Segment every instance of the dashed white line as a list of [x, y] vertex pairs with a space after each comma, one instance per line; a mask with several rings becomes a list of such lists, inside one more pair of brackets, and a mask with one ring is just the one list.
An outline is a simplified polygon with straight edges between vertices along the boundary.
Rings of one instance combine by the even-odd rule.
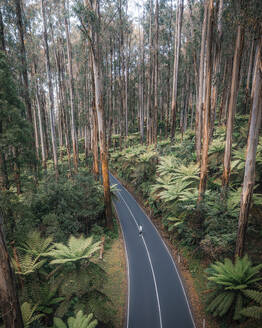
[[[142, 238], [147, 254], [149, 261], [152, 274], [154, 282], [155, 289], [157, 301], [159, 313], [160, 328], [163, 328], [162, 321], [161, 309], [159, 297], [158, 290], [158, 288], [155, 275], [151, 258], [148, 248], [143, 236], [142, 237]], [[138, 228], [139, 226], [129, 206], [124, 199], [120, 192], [118, 192], [118, 193], [122, 200], [125, 204], [130, 213], [134, 220]]]
[[[190, 305], [189, 304], [186, 292], [183, 285], [182, 280], [179, 273], [173, 258], [171, 254], [170, 255], [170, 251], [165, 243], [162, 238], [159, 232], [155, 226], [148, 217], [143, 208], [136, 202], [150, 223], [154, 228], [158, 235], [160, 239], [167, 251], [170, 257], [174, 267], [179, 279], [183, 292], [185, 296], [186, 301], [188, 308], [192, 321], [194, 328], [196, 328], [196, 326], [191, 309]], [[136, 201], [135, 199], [126, 189], [120, 182], [118, 179], [113, 176], [112, 176], [120, 185], [127, 193], [129, 193], [132, 198]], [[121, 196], [123, 200], [123, 196], [121, 194]]]

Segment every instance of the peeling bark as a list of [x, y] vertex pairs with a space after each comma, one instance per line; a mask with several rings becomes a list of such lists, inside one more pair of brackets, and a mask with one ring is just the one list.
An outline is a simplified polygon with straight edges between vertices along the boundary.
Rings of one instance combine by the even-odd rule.
[[171, 111], [171, 141], [173, 142], [175, 134], [176, 127], [176, 123], [177, 101], [177, 95], [178, 79], [179, 57], [180, 54], [181, 40], [182, 21], [184, 5], [184, 0], [180, 0], [179, 7], [177, 8], [176, 23], [176, 33], [174, 51], [174, 59], [173, 80], [172, 96]]
[[255, 71], [255, 77], [253, 83], [254, 95], [252, 101], [252, 108], [250, 120], [249, 134], [248, 138], [244, 177], [241, 197], [240, 212], [238, 224], [238, 231], [237, 236], [235, 256], [243, 257], [244, 251], [245, 241], [248, 222], [249, 210], [251, 204], [255, 179], [256, 171], [255, 173], [256, 154], [260, 129], [261, 127], [262, 105], [261, 98], [262, 100], [262, 37], [260, 37], [259, 43], [257, 47], [257, 57]]
[[235, 47], [232, 76], [231, 89], [229, 105], [228, 110], [228, 114], [226, 130], [226, 140], [224, 156], [224, 167], [222, 179], [223, 194], [225, 194], [229, 184], [230, 175], [231, 171], [231, 161], [232, 143], [233, 125], [235, 114], [237, 97], [238, 91], [239, 83], [238, 83], [240, 75], [241, 61], [244, 43], [244, 27], [241, 25], [239, 25], [237, 31], [237, 35]]
[[203, 142], [201, 163], [200, 174], [199, 193], [198, 198], [198, 202], [202, 201], [206, 189], [208, 170], [208, 157], [209, 135], [209, 120], [211, 104], [211, 94], [212, 72], [212, 42], [214, 11], [214, 5], [213, 0], [207, 0], [208, 8], [207, 36], [206, 55], [206, 83], [205, 102], [204, 107], [203, 130]]

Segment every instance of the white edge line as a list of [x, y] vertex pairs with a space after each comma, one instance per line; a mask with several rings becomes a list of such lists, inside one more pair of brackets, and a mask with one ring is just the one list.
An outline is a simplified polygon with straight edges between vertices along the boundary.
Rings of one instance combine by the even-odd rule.
[[[193, 315], [191, 309], [188, 299], [183, 283], [176, 265], [174, 260], [171, 254], [169, 249], [164, 241], [161, 236], [159, 232], [146, 213], [139, 203], [137, 201], [137, 203], [139, 207], [142, 211], [148, 220], [152, 225], [156, 231], [158, 235], [165, 247], [171, 259], [175, 269], [179, 278], [180, 283], [182, 287], [183, 292], [185, 296], [187, 305], [189, 310], [190, 315], [194, 326], [194, 328], [197, 328], [195, 323]], [[126, 191], [136, 200], [121, 183], [120, 181], [111, 174]]]
[[[159, 297], [157, 284], [154, 271], [152, 262], [148, 248], [143, 236], [141, 236], [146, 250], [149, 261], [152, 274], [154, 282], [156, 295], [157, 299], [159, 313], [160, 327], [161, 328], [163, 327], [162, 323], [162, 319], [160, 303]], [[119, 195], [122, 199], [126, 206], [133, 218], [137, 226], [139, 226], [133, 214], [133, 213], [123, 197], [119, 191]]]
[[125, 251], [126, 257], [127, 268], [128, 284], [128, 299], [127, 310], [126, 327], [128, 328], [129, 326], [129, 319], [130, 313], [129, 315], [130, 307], [130, 282], [129, 265], [129, 259], [126, 246], [126, 242], [124, 236], [124, 234], [121, 222], [119, 218], [119, 215], [114, 202], [113, 200], [113, 205], [117, 214], [119, 223], [120, 225], [121, 230], [124, 242]]

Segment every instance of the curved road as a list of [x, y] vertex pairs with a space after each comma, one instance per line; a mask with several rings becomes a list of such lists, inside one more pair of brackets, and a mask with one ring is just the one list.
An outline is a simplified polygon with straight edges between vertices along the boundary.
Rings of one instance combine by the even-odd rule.
[[[134, 198], [121, 184], [114, 176], [110, 174], [110, 184], [117, 184], [118, 192], [118, 199], [114, 203], [121, 225], [125, 242], [128, 266], [128, 299], [127, 328], [196, 328], [188, 301], [178, 272], [172, 257], [168, 249], [154, 226]], [[143, 232], [139, 236], [139, 227], [141, 224], [143, 228]]]

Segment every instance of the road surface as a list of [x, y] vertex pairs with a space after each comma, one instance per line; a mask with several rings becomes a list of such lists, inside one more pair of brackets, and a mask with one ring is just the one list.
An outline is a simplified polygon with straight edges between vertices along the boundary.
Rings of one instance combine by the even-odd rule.
[[[154, 226], [134, 198], [120, 183], [114, 176], [110, 174], [110, 184], [117, 184], [117, 200], [113, 200], [120, 221], [126, 248], [128, 267], [128, 303], [126, 328], [196, 328], [190, 308], [180, 277], [172, 257], [168, 249]], [[142, 232], [138, 233], [142, 226]]]

